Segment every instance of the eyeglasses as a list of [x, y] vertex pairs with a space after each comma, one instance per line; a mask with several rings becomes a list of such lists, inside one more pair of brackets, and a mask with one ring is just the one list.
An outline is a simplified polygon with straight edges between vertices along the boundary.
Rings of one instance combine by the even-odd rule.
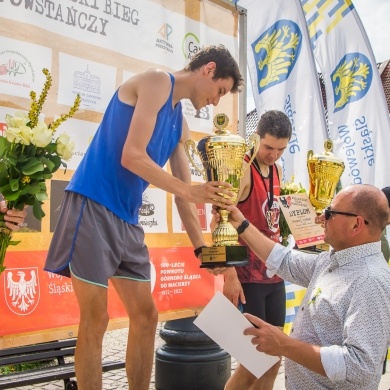
[[[328, 207], [324, 209], [324, 214], [325, 220], [329, 220], [332, 214], [335, 214], [347, 216], [352, 216], [356, 217], [360, 215], [358, 215], [353, 213], [343, 212], [333, 210], [329, 207]], [[366, 225], [369, 223], [368, 221], [364, 219], [364, 221]]]

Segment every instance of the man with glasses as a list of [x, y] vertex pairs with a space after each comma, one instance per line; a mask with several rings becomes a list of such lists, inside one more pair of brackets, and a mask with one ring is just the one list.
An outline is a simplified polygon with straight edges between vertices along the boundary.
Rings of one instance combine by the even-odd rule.
[[389, 217], [388, 202], [383, 192], [374, 186], [366, 185], [351, 185], [339, 192], [321, 218], [324, 227], [325, 241], [334, 249], [316, 255], [290, 250], [268, 239], [252, 225], [245, 222], [245, 218], [235, 206], [229, 206], [231, 224], [241, 232], [240, 236], [255, 252], [259, 258], [264, 259], [270, 275], [277, 274], [284, 279], [308, 288], [296, 315], [290, 336], [273, 326], [250, 314], [244, 314], [254, 326], [245, 330], [244, 334], [252, 336], [252, 342], [259, 351], [276, 356], [285, 356], [286, 388], [290, 390], [313, 390], [326, 389], [351, 390], [378, 390], [384, 358], [390, 342], [390, 269], [382, 257], [380, 239]]
[[[353, 213], [336, 211], [331, 209], [330, 205], [329, 207], [325, 208], [323, 213], [324, 215], [325, 220], [328, 221], [331, 217], [333, 215], [340, 215], [349, 216], [358, 217], [358, 215]], [[365, 224], [368, 224], [368, 221], [364, 219], [363, 220]]]

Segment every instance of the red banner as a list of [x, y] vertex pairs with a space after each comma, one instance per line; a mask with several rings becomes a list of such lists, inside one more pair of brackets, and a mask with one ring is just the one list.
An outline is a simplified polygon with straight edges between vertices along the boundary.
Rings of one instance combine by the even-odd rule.
[[[79, 316], [78, 307], [70, 278], [64, 277], [42, 270], [47, 251], [17, 251], [7, 253], [5, 263], [7, 267], [0, 277], [0, 337], [78, 324]], [[204, 307], [214, 294], [216, 278], [205, 270], [199, 267], [199, 261], [194, 257], [192, 248], [150, 248], [152, 275], [152, 293], [159, 313], [194, 307]], [[110, 285], [108, 290], [109, 298], [109, 311], [110, 319], [128, 317], [113, 287]]]

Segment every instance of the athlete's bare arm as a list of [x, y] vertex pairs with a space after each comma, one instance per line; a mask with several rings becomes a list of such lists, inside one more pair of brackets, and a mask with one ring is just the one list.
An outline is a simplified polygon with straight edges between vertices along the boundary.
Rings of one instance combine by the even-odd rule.
[[223, 183], [219, 182], [208, 183], [202, 186], [192, 186], [169, 174], [156, 164], [152, 160], [148, 155], [146, 149], [154, 130], [158, 113], [161, 108], [166, 101], [170, 93], [171, 83], [169, 75], [165, 72], [160, 70], [151, 70], [139, 75], [138, 75], [124, 84], [119, 91], [119, 98], [124, 102], [135, 106], [133, 117], [129, 128], [129, 132], [122, 153], [122, 165], [126, 168], [155, 186], [191, 202], [212, 203], [218, 205], [226, 203], [225, 198], [218, 194], [223, 193], [228, 195], [230, 191], [217, 187]]

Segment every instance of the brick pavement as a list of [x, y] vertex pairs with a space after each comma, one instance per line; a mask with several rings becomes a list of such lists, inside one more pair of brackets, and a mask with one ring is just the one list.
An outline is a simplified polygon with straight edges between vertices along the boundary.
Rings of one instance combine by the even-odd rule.
[[[120, 329], [112, 331], [106, 333], [103, 345], [103, 353], [105, 358], [115, 360], [125, 360], [125, 347], [127, 340], [127, 329]], [[103, 374], [103, 390], [128, 390], [126, 377], [124, 369], [112, 371]], [[15, 390], [63, 390], [64, 388], [63, 381], [56, 381], [48, 383], [15, 388]], [[390, 363], [389, 363], [387, 373], [383, 376], [378, 390], [390, 390]], [[284, 390], [284, 367], [282, 365], [276, 380], [275, 385], [273, 390]], [[159, 331], [164, 324], [159, 322], [156, 334], [155, 348], [157, 348], [165, 342], [159, 337]], [[154, 366], [149, 390], [155, 390]], [[232, 373], [236, 369], [237, 364], [234, 358], [232, 358]], [[201, 390], [210, 390], [208, 389], [198, 389]]]

